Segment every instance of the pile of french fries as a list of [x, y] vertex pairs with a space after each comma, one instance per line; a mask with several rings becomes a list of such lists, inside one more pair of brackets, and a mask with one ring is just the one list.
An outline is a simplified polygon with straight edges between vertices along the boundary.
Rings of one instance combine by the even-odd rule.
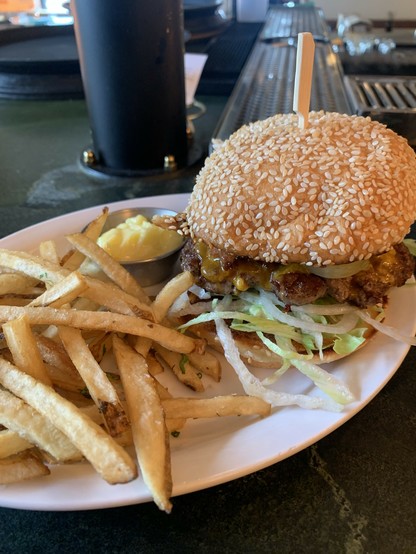
[[[54, 464], [90, 463], [102, 478], [111, 484], [128, 483], [141, 475], [158, 507], [169, 513], [171, 509], [172, 482], [170, 445], [189, 419], [236, 415], [257, 415], [264, 417], [270, 413], [270, 405], [260, 399], [241, 395], [218, 396], [211, 398], [186, 397], [187, 387], [197, 392], [204, 390], [202, 375], [219, 382], [221, 376], [220, 363], [201, 340], [177, 331], [169, 324], [167, 313], [174, 300], [193, 284], [190, 273], [181, 273], [166, 284], [155, 298], [150, 298], [128, 271], [96, 244], [109, 212], [105, 210], [81, 232], [67, 236], [68, 251], [60, 257], [55, 241], [42, 241], [36, 254], [0, 249], [0, 393], [0, 484], [8, 484], [51, 474]], [[171, 371], [183, 385], [184, 396], [174, 397], [158, 378], [165, 371]], [[104, 360], [110, 360], [111, 371], [105, 370]]]

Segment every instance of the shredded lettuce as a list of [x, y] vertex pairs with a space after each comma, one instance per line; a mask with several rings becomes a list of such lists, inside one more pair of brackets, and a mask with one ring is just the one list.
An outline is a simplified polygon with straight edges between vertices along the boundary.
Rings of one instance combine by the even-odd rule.
[[226, 320], [232, 320], [231, 327], [236, 330], [250, 332], [254, 332], [258, 330], [268, 333], [276, 334], [302, 342], [302, 336], [300, 332], [291, 327], [273, 320], [252, 316], [243, 312], [225, 311], [212, 311], [214, 312], [203, 313], [180, 326], [178, 330], [182, 330], [197, 324], [204, 323], [220, 318]]
[[314, 355], [310, 352], [304, 354], [297, 352], [293, 347], [289, 347], [286, 344], [286, 348], [283, 346], [278, 346], [279, 338], [275, 337], [276, 342], [272, 342], [271, 340], [264, 336], [263, 332], [257, 331], [257, 335], [268, 348], [273, 352], [285, 360], [292, 360], [296, 359], [301, 360], [310, 360]]
[[333, 323], [322, 324], [308, 321], [309, 322], [304, 321], [294, 312], [288, 313], [275, 304], [271, 296], [264, 291], [260, 290], [259, 293], [259, 300], [268, 316], [281, 322], [302, 330], [309, 333], [312, 332], [330, 332], [335, 334], [348, 332], [354, 328], [358, 320], [358, 316], [356, 312], [347, 313], [342, 315]]
[[[295, 404], [309, 408], [322, 408], [340, 411], [344, 405], [355, 400], [347, 385], [333, 376], [319, 365], [312, 362], [315, 353], [323, 359], [324, 350], [331, 348], [338, 354], [343, 356], [354, 352], [365, 340], [366, 327], [362, 325], [364, 311], [347, 305], [335, 304], [331, 299], [304, 306], [295, 306], [291, 309], [284, 305], [274, 294], [261, 290], [251, 289], [236, 296], [226, 295], [222, 298], [190, 305], [188, 314], [194, 317], [178, 328], [183, 331], [199, 323], [214, 322], [217, 330], [217, 335], [223, 348], [225, 356], [236, 372], [247, 394], [258, 396], [275, 406]], [[232, 330], [256, 334], [266, 347], [281, 359], [281, 364], [271, 375], [262, 381], [253, 375], [241, 359], [232, 334]], [[329, 397], [324, 399], [309, 396], [277, 392], [268, 388], [285, 374], [290, 367], [294, 367], [306, 376]], [[376, 317], [376, 321], [385, 317], [382, 307]], [[205, 305], [206, 312], [200, 313]]]
[[261, 333], [257, 333], [262, 342], [272, 351], [285, 359], [290, 361], [294, 366], [313, 381], [316, 386], [322, 390], [335, 401], [342, 404], [346, 404], [353, 401], [354, 397], [349, 389], [346, 385], [319, 366], [309, 361], [312, 356], [308, 356], [300, 355], [292, 351], [285, 351], [275, 344]]
[[350, 354], [360, 347], [366, 340], [364, 335], [367, 330], [364, 326], [364, 328], [357, 328], [349, 333], [344, 334], [336, 336], [333, 343], [333, 350], [338, 354], [344, 356]]
[[[354, 325], [358, 322], [358, 310], [337, 314], [306, 313], [302, 310], [294, 310], [288, 313], [286, 309], [272, 301], [270, 296], [265, 293], [250, 292], [242, 294], [236, 300], [230, 295], [225, 296], [219, 304], [218, 299], [214, 299], [212, 303], [206, 303], [206, 307], [209, 311], [198, 315], [179, 327], [181, 331], [198, 324], [214, 321], [218, 318], [229, 321], [230, 328], [234, 330], [249, 333], [258, 332], [294, 341], [302, 347], [306, 352], [316, 351], [322, 359], [324, 349], [333, 346], [335, 351], [340, 354], [353, 352], [364, 340], [361, 334]], [[198, 304], [194, 304], [190, 308], [188, 313], [193, 315], [203, 308], [197, 308]]]

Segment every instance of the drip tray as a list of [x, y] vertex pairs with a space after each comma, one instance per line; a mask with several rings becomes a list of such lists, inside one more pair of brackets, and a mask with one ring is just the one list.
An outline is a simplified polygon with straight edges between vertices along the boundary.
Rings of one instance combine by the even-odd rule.
[[345, 87], [354, 113], [365, 116], [369, 116], [373, 119], [382, 122], [407, 139], [413, 148], [416, 148], [416, 77], [392, 76], [393, 77], [365, 76], [344, 76]]
[[[244, 124], [254, 121], [264, 119], [277, 113], [290, 113], [293, 108], [293, 93], [297, 51], [295, 40], [276, 43], [257, 42], [235, 87], [213, 136], [213, 144], [218, 140], [225, 140], [232, 133]], [[343, 113], [351, 113], [349, 104], [345, 91], [338, 58], [329, 45], [317, 42], [315, 50], [314, 68], [311, 95], [311, 110], [337, 111]]]
[[305, 32], [311, 32], [316, 42], [319, 41], [329, 42], [329, 30], [323, 11], [317, 8], [302, 5], [297, 7], [283, 6], [271, 6], [268, 15], [266, 22], [260, 36], [260, 40], [272, 42], [287, 38], [297, 37], [298, 33]]

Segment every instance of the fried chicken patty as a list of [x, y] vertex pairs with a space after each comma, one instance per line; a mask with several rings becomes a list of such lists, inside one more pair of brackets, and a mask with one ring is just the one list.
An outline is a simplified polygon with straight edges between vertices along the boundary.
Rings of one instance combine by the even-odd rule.
[[370, 260], [370, 267], [350, 277], [340, 278], [323, 278], [309, 272], [305, 266], [272, 264], [257, 262], [251, 259], [222, 253], [220, 249], [210, 248], [200, 241], [195, 244], [189, 239], [182, 250], [181, 258], [182, 268], [192, 273], [196, 279], [197, 284], [212, 293], [221, 295], [239, 292], [248, 288], [258, 286], [274, 292], [278, 298], [288, 305], [300, 305], [313, 302], [325, 296], [329, 296], [340, 302], [345, 302], [360, 307], [367, 307], [383, 302], [390, 288], [402, 286], [413, 274], [416, 262], [403, 243], [398, 244], [386, 253], [374, 256]]

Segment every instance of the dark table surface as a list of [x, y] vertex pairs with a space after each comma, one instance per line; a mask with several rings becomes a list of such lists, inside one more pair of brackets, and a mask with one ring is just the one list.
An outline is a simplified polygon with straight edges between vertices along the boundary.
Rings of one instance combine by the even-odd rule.
[[[175, 498], [172, 515], [162, 513], [151, 503], [109, 509], [73, 512], [39, 512], [0, 508], [0, 553], [140, 552], [203, 553], [287, 553], [416, 553], [416, 353], [412, 350], [392, 379], [367, 407], [340, 428], [310, 447], [266, 469], [213, 488]], [[49, 218], [93, 205], [142, 196], [190, 191], [197, 171], [208, 148], [209, 140], [227, 99], [221, 96], [199, 97], [207, 105], [207, 114], [196, 122], [195, 140], [201, 152], [201, 160], [191, 167], [170, 175], [136, 180], [113, 179], [93, 181], [80, 171], [77, 160], [83, 147], [89, 143], [89, 129], [85, 103], [81, 100], [49, 101], [0, 101], [0, 237]]]

